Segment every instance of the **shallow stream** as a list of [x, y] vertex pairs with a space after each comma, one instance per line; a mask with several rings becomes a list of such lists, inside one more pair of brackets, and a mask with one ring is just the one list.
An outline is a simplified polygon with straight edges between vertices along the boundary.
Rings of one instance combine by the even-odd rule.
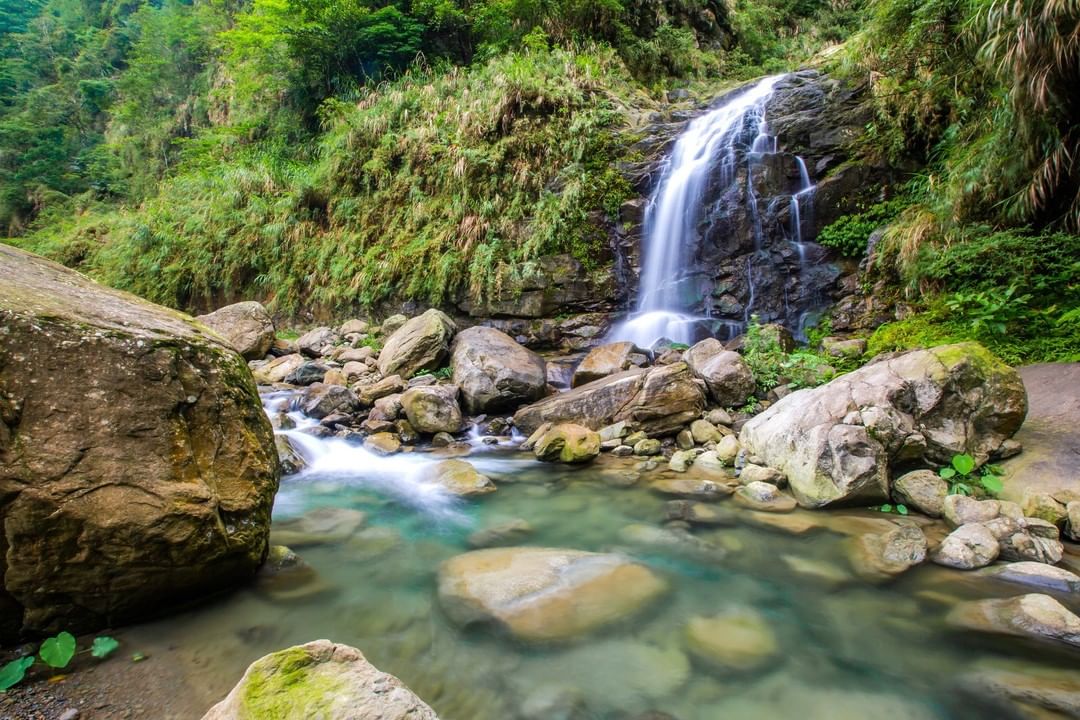
[[[124, 644], [178, 664], [195, 705], [206, 708], [225, 695], [251, 661], [266, 653], [322, 637], [357, 646], [381, 669], [398, 676], [447, 720], [497, 720], [519, 718], [639, 718], [654, 710], [682, 720], [758, 718], [985, 718], [953, 690], [957, 674], [984, 666], [1080, 668], [1080, 659], [1017, 643], [986, 641], [946, 629], [942, 617], [955, 600], [1018, 591], [968, 582], [963, 574], [924, 564], [890, 585], [874, 586], [852, 578], [844, 552], [845, 534], [882, 523], [882, 516], [865, 511], [833, 514], [803, 512], [775, 517], [789, 529], [761, 527], [761, 517], [741, 512], [732, 526], [694, 530], [692, 537], [662, 531], [667, 500], [636, 483], [635, 461], [605, 457], [584, 468], [544, 465], [512, 447], [483, 445], [477, 438], [468, 459], [498, 483], [498, 492], [475, 500], [456, 499], [423, 482], [423, 468], [435, 458], [421, 452], [381, 459], [338, 440], [307, 443], [313, 464], [307, 471], [284, 479], [275, 508], [275, 528], [288, 530], [290, 520], [314, 509], [330, 507], [362, 511], [367, 521], [350, 537], [293, 548], [317, 572], [317, 578], [292, 590], [257, 584], [199, 609], [123, 631]], [[534, 648], [482, 628], [458, 629], [441, 613], [435, 591], [439, 563], [468, 549], [469, 534], [518, 518], [534, 530], [521, 544], [627, 553], [668, 579], [671, 592], [642, 616], [568, 646]], [[686, 650], [684, 627], [692, 616], [711, 615], [730, 607], [750, 607], [762, 613], [775, 633], [780, 653], [764, 667], [750, 672], [719, 671], [697, 663]], [[837, 532], [821, 529], [793, 534], [806, 519], [828, 519]], [[579, 708], [577, 716], [557, 711], [569, 700]]]

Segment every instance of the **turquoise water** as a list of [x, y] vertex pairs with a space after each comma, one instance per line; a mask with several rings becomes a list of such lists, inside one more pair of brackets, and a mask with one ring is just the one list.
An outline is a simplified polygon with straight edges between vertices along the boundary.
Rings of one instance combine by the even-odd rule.
[[[679, 534], [662, 531], [666, 499], [647, 491], [644, 481], [669, 471], [638, 472], [634, 461], [606, 457], [584, 468], [543, 465], [512, 448], [475, 445], [468, 459], [497, 482], [499, 491], [475, 500], [452, 499], [423, 483], [423, 466], [432, 459], [418, 454], [381, 460], [343, 444], [319, 442], [311, 447], [322, 456], [308, 472], [284, 479], [275, 511], [275, 529], [290, 530], [290, 521], [309, 511], [327, 507], [363, 511], [367, 520], [351, 536], [295, 549], [316, 574], [296, 586], [255, 585], [192, 612], [126, 631], [125, 644], [163, 653], [183, 672], [203, 709], [225, 695], [251, 661], [268, 652], [323, 637], [358, 647], [381, 669], [399, 676], [446, 720], [523, 718], [630, 719], [652, 710], [683, 720], [790, 717], [815, 718], [982, 718], [952, 691], [958, 672], [984, 666], [1079, 667], [1078, 659], [1015, 643], [987, 642], [947, 630], [942, 616], [956, 600], [1018, 591], [971, 582], [963, 574], [927, 565], [886, 586], [871, 586], [850, 576], [843, 533], [821, 530], [799, 535], [755, 525], [750, 514], [738, 511], [735, 525]], [[436, 574], [440, 562], [468, 550], [469, 533], [514, 519], [526, 520], [534, 531], [522, 544], [627, 553], [670, 581], [671, 592], [642, 614], [605, 631], [559, 648], [527, 646], [485, 628], [458, 629], [445, 618], [436, 601]], [[777, 656], [753, 672], [720, 671], [697, 662], [686, 650], [684, 627], [692, 616], [711, 615], [729, 608], [754, 608], [768, 621], [780, 649]], [[883, 517], [867, 512], [837, 515], [799, 512], [792, 517], [834, 521], [838, 529], [874, 527]]]

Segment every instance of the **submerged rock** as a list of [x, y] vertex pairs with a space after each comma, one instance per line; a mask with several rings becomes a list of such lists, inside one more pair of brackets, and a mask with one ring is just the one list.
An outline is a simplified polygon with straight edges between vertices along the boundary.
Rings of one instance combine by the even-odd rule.
[[533, 534], [534, 530], [531, 524], [522, 518], [517, 518], [486, 527], [472, 533], [467, 537], [467, 542], [470, 547], [476, 549], [517, 545]]
[[205, 714], [201, 720], [307, 719], [346, 720], [439, 720], [435, 712], [395, 677], [377, 670], [358, 649], [324, 640], [319, 640], [267, 655], [254, 662], [228, 696]]
[[196, 319], [226, 339], [232, 347], [247, 360], [259, 360], [266, 356], [275, 340], [275, 328], [271, 317], [261, 303], [251, 301], [237, 303], [223, 307], [209, 314], [198, 316]]
[[79, 632], [122, 623], [250, 580], [266, 553], [272, 502], [278, 485], [279, 464], [272, 431], [246, 364], [237, 352], [188, 316], [102, 286], [77, 273], [13, 247], [0, 244], [0, 517], [3, 525], [0, 558], [0, 643], [24, 633]]
[[421, 315], [410, 320], [396, 330], [387, 338], [378, 360], [378, 369], [383, 376], [398, 375], [409, 378], [421, 371], [438, 369], [448, 355], [450, 340], [457, 328], [453, 321], [444, 313], [436, 309], [430, 309]]
[[296, 518], [275, 522], [271, 535], [272, 543], [293, 548], [298, 548], [324, 544], [339, 543], [351, 537], [365, 525], [367, 517], [364, 512], [348, 508], [324, 507], [311, 510]]
[[767, 665], [779, 656], [779, 645], [771, 627], [761, 614], [750, 608], [733, 608], [714, 616], [691, 618], [685, 629], [687, 649], [694, 658], [712, 667], [722, 670], [751, 671]]
[[657, 480], [649, 484], [649, 489], [659, 494], [695, 500], [714, 500], [731, 495], [734, 491], [732, 486], [710, 480], [687, 477]]
[[981, 571], [982, 576], [1005, 582], [1037, 588], [1060, 593], [1080, 593], [1080, 576], [1061, 568], [1037, 562], [1026, 561], [999, 564]]
[[734, 499], [736, 503], [757, 511], [772, 512], [790, 512], [798, 506], [795, 500], [778, 489], [775, 485], [764, 482], [754, 481], [740, 487], [734, 492]]
[[439, 568], [438, 597], [446, 614], [457, 624], [493, 623], [520, 640], [543, 642], [567, 641], [637, 614], [666, 591], [668, 585], [647, 568], [619, 555], [550, 548], [500, 548], [474, 551], [450, 559]]
[[467, 411], [472, 414], [510, 411], [525, 403], [536, 401], [544, 396], [546, 389], [546, 363], [541, 357], [517, 343], [514, 339], [496, 329], [485, 327], [473, 327], [458, 333], [452, 344], [450, 364], [454, 383], [460, 387], [464, 405]]
[[1080, 649], [1080, 619], [1054, 598], [1041, 594], [1029, 594], [1017, 597], [966, 602], [956, 606], [947, 616], [947, 622], [954, 627], [991, 634], [1007, 635], [1060, 643]]
[[905, 525], [883, 534], [867, 533], [852, 539], [849, 546], [849, 557], [856, 573], [865, 580], [872, 582], [878, 582], [890, 579], [923, 562], [927, 554], [927, 542], [924, 534], [919, 528], [912, 525]]
[[1026, 412], [1026, 394], [1019, 375], [977, 343], [965, 343], [909, 352], [867, 365], [820, 387], [792, 393], [746, 423], [739, 434], [742, 445], [787, 476], [796, 499], [806, 507], [822, 507], [839, 501], [873, 503], [888, 499], [890, 469], [901, 462], [921, 462], [927, 465], [947, 465], [956, 453], [969, 453], [981, 463], [1021, 426]]

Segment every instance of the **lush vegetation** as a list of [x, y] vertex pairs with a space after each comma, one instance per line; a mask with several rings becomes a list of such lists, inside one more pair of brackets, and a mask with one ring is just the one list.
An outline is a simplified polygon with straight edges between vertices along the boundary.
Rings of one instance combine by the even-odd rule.
[[373, 303], [390, 296], [437, 302], [466, 297], [475, 303], [513, 280], [541, 253], [570, 252], [591, 268], [603, 259], [608, 230], [628, 189], [615, 161], [633, 160], [634, 125], [673, 86], [751, 77], [841, 37], [855, 17], [855, 8], [819, 0], [666, 0], [657, 3], [506, 0], [416, 0], [389, 3], [340, 0], [42, 0], [2, 19], [0, 43], [0, 224], [14, 242], [87, 271], [106, 282], [172, 305], [189, 308], [239, 295], [256, 296], [287, 313], [312, 304]]
[[[711, 94], [736, 81], [801, 63], [832, 44], [845, 43], [820, 63], [855, 83], [870, 81], [875, 115], [857, 149], [866, 158], [910, 171], [902, 186], [885, 189], [882, 201], [823, 229], [818, 240], [846, 256], [861, 258], [879, 228], [864, 284], [914, 310], [871, 337], [870, 352], [976, 337], [1013, 362], [1076, 357], [1080, 352], [1077, 232], [1080, 228], [1080, 12], [1075, 3], [1045, 0], [1027, 4], [979, 0], [661, 0], [657, 2], [546, 0], [35, 0], [0, 9], [0, 227], [10, 241], [85, 270], [104, 281], [170, 305], [191, 308], [256, 296], [283, 313], [409, 298], [431, 303], [480, 302], [515, 285], [544, 253], [572, 253], [590, 270], [603, 265], [619, 205], [631, 193], [618, 165], [636, 159], [633, 146], [669, 89], [683, 86]], [[797, 382], [802, 368], [793, 365], [780, 374]]]
[[[22, 681], [31, 667], [38, 662], [55, 670], [66, 669], [77, 654], [77, 640], [71, 633], [64, 631], [45, 639], [40, 645], [37, 656], [31, 654], [19, 657], [0, 667], [0, 693], [4, 692]], [[110, 636], [99, 636], [94, 638], [90, 647], [83, 651], [100, 660], [110, 656], [119, 646], [119, 642]]]

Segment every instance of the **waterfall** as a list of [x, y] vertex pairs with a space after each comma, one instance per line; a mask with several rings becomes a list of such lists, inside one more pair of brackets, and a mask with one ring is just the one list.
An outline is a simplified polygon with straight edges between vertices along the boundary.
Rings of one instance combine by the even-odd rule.
[[[775, 85], [784, 75], [765, 78], [719, 107], [692, 121], [678, 139], [646, 210], [642, 270], [639, 286], [638, 308], [631, 318], [615, 331], [616, 337], [647, 347], [662, 336], [685, 344], [692, 340], [696, 318], [681, 312], [687, 303], [682, 302], [680, 282], [690, 262], [690, 253], [696, 244], [702, 212], [702, 196], [712, 171], [719, 161], [721, 169], [720, 182], [726, 185], [733, 181], [736, 161], [736, 146], [748, 115], [763, 118], [765, 104], [771, 96]], [[757, 151], [759, 139], [755, 139], [753, 149]], [[758, 132], [763, 143], [768, 141]], [[774, 149], [762, 146], [762, 151]]]
[[[613, 331], [612, 339], [629, 341], [646, 348], [662, 338], [690, 345], [706, 327], [740, 333], [759, 302], [760, 267], [770, 262], [763, 216], [774, 217], [778, 207], [789, 207], [790, 224], [784, 233], [798, 254], [800, 275], [808, 262], [803, 228], [812, 223], [813, 184], [803, 159], [796, 157], [800, 183], [777, 196], [762, 198], [760, 206], [755, 187], [755, 169], [769, 172], [769, 166], [757, 168], [779, 153], [778, 138], [771, 133], [764, 111], [784, 74], [763, 78], [689, 124], [677, 139], [646, 208], [637, 307], [630, 317]], [[753, 235], [753, 253], [744, 257], [743, 273], [747, 284], [742, 311], [735, 317], [710, 317], [709, 306], [705, 304], [705, 317], [687, 313], [688, 308], [699, 303], [702, 284], [695, 275], [695, 257], [702, 240], [702, 226], [710, 214], [707, 201], [719, 189], [731, 187], [738, 180]]]

